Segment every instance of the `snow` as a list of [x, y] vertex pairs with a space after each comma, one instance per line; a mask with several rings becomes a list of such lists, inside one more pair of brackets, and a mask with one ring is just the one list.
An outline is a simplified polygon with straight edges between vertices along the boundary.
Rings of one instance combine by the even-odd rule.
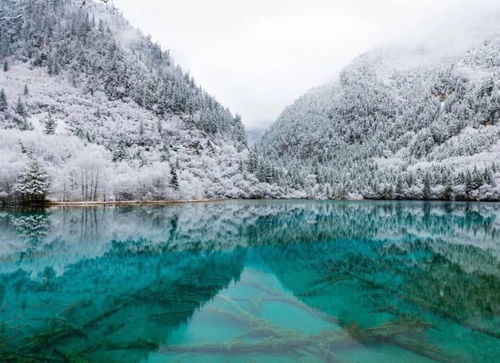
[[[260, 181], [252, 172], [245, 172], [249, 153], [241, 120], [204, 91], [172, 61], [169, 54], [133, 28], [113, 8], [91, 3], [83, 9], [72, 0], [64, 0], [56, 3], [33, 2], [34, 12], [26, 8], [18, 27], [31, 26], [33, 34], [45, 37], [45, 55], [39, 60], [39, 51], [23, 33], [14, 38], [8, 49], [0, 49], [8, 54], [9, 71], [0, 71], [0, 88], [5, 90], [9, 107], [5, 112], [0, 112], [0, 196], [3, 201], [14, 201], [13, 186], [31, 160], [38, 160], [51, 179], [49, 199], [56, 201], [203, 199], [273, 197], [286, 195], [283, 188]], [[50, 116], [56, 123], [55, 135], [44, 135], [45, 125]], [[15, 108], [18, 99], [26, 106], [27, 116], [17, 114]], [[171, 185], [172, 172], [178, 176], [179, 188]], [[10, 31], [16, 24], [0, 24], [0, 28], [7, 26]], [[59, 63], [59, 71], [53, 71], [53, 63]], [[68, 44], [56, 37], [62, 33]], [[27, 57], [24, 49], [29, 49], [32, 58]], [[24, 95], [25, 85], [30, 91]], [[49, 32], [46, 23], [53, 27]]]
[[[500, 77], [500, 33], [486, 35], [487, 42], [472, 42], [467, 50], [447, 52], [397, 47], [371, 51], [359, 57], [342, 71], [339, 80], [312, 90], [285, 109], [277, 121], [263, 137], [258, 147], [266, 157], [285, 170], [298, 170], [299, 189], [310, 190], [309, 196], [315, 198], [333, 197], [351, 199], [358, 195], [368, 198], [383, 199], [444, 199], [448, 198], [490, 200], [500, 200], [499, 188], [500, 175], [496, 164], [500, 162], [499, 146], [500, 136], [500, 85], [497, 81]], [[310, 186], [310, 174], [317, 176], [318, 184]], [[426, 195], [424, 185], [427, 176], [430, 195]], [[475, 179], [466, 187], [466, 178]]]
[[[287, 107], [261, 140], [249, 148], [241, 120], [204, 91], [192, 78], [173, 62], [171, 55], [134, 28], [114, 8], [95, 3], [83, 8], [73, 0], [50, 2], [36, 0], [27, 6], [22, 2], [7, 2], [13, 13], [21, 12], [22, 16], [0, 23], [0, 33], [9, 34], [0, 45], [0, 54], [9, 64], [9, 71], [0, 71], [0, 88], [5, 90], [9, 107], [0, 112], [0, 201], [16, 202], [14, 187], [32, 160], [38, 161], [50, 179], [48, 198], [57, 201], [259, 198], [374, 199], [437, 199], [500, 200], [499, 173], [500, 139], [500, 37], [497, 31], [448, 54], [435, 44], [420, 48], [396, 47], [373, 50], [359, 57], [343, 70], [333, 83], [315, 88]], [[49, 117], [56, 122], [55, 135], [44, 135]]]

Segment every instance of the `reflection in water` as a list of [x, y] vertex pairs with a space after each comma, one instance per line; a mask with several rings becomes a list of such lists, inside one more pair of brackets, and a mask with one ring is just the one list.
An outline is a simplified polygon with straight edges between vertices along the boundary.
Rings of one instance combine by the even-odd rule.
[[382, 362], [405, 361], [496, 361], [500, 344], [500, 206], [495, 204], [381, 202], [234, 202], [163, 207], [88, 208], [37, 210], [7, 209], [0, 212], [0, 360], [91, 361], [250, 361], [359, 361]]

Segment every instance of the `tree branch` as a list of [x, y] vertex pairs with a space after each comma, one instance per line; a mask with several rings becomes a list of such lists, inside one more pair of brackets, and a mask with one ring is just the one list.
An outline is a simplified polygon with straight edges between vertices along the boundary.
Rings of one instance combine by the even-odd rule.
[[3, 20], [9, 21], [10, 20], [15, 20], [21, 18], [22, 18], [22, 14], [18, 14], [17, 16], [6, 16], [0, 17], [0, 21]]

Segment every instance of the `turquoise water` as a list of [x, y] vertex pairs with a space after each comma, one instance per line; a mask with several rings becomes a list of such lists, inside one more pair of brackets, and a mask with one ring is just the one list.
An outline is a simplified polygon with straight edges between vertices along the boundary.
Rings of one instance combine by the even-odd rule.
[[140, 362], [500, 362], [500, 204], [392, 202], [235, 201], [230, 202], [157, 207], [113, 207], [30, 209], [0, 209], [0, 361]]

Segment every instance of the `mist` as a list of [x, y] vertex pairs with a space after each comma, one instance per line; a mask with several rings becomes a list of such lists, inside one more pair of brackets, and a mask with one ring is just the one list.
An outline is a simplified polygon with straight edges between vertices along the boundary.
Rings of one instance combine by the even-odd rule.
[[240, 113], [248, 129], [265, 128], [276, 119], [284, 108], [309, 89], [335, 79], [341, 69], [359, 55], [376, 47], [395, 45], [408, 48], [422, 47], [438, 55], [449, 55], [466, 49], [490, 32], [498, 31], [498, 18], [496, 14], [500, 13], [500, 2], [492, 0], [469, 1], [465, 0], [382, 0], [333, 1], [329, 0], [276, 0], [271, 2], [262, 0], [244, 3], [225, 0], [204, 1], [200, 0], [172, 0], [167, 2], [158, 0], [114, 0], [115, 4], [134, 25], [149, 34], [165, 48], [170, 49], [176, 62], [193, 75], [199, 84], [234, 112]]

